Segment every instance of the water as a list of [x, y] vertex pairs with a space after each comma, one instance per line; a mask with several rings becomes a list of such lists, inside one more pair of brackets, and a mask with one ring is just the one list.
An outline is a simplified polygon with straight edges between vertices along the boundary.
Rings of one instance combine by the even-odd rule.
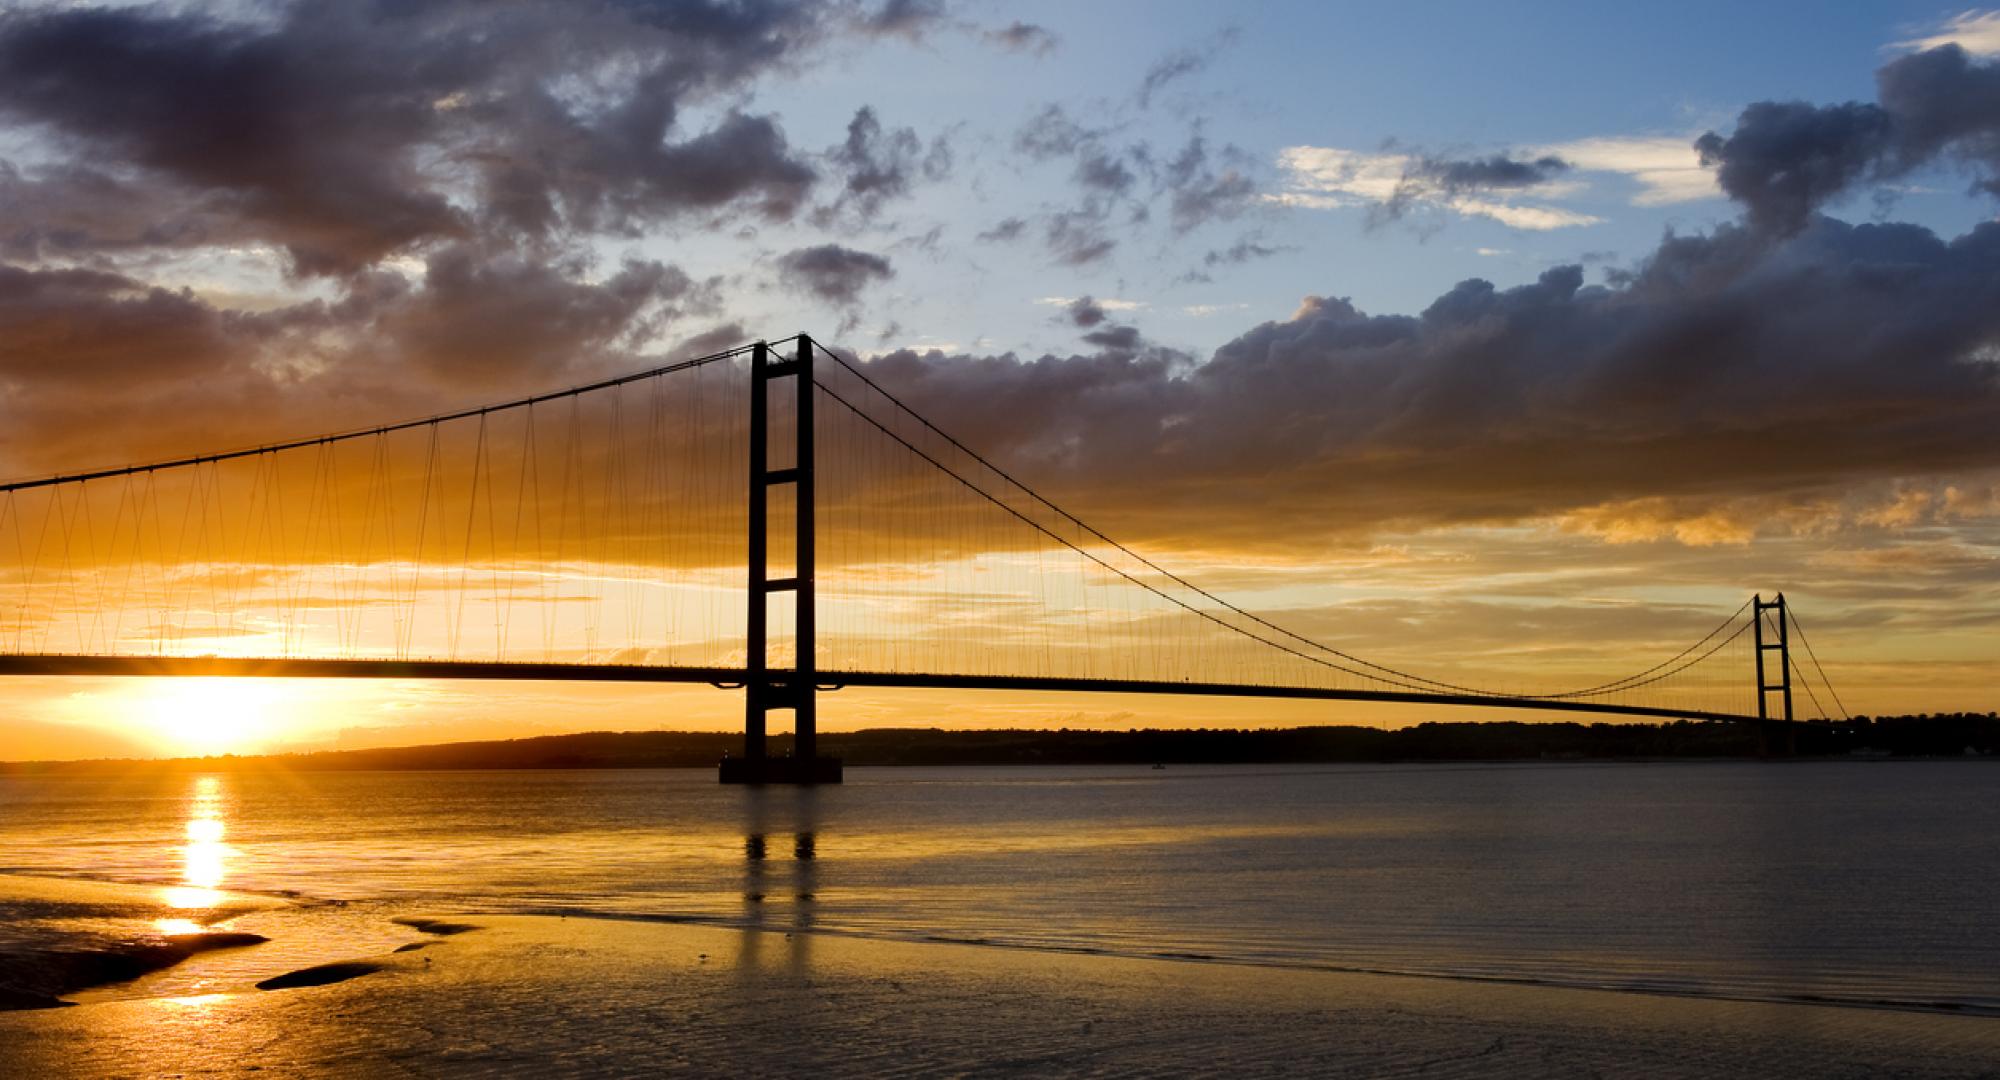
[[[163, 919], [182, 911], [211, 924], [228, 915], [229, 893], [285, 895], [299, 935], [357, 932], [324, 912], [552, 912], [680, 919], [926, 939], [1741, 997], [2000, 1012], [2000, 772], [1980, 762], [1292, 767], [850, 769], [846, 786], [814, 790], [721, 788], [708, 771], [158, 775], [141, 777], [0, 778], [0, 871], [151, 884]], [[61, 928], [23, 908], [0, 931], [0, 950]]]

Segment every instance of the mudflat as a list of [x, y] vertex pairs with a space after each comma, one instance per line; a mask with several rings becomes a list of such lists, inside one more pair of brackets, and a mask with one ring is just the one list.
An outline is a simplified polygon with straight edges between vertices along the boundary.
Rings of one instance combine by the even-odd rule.
[[1661, 1077], [1989, 1076], [2000, 1057], [2000, 1019], [1935, 1013], [1747, 1002], [992, 947], [652, 921], [468, 914], [450, 919], [481, 928], [385, 963], [368, 978], [268, 993], [221, 982], [199, 996], [95, 1000], [73, 1009], [0, 1014], [0, 1043], [12, 1072], [49, 1077], [240, 1073], [250, 1067], [276, 1075], [762, 1075], [810, 1071], [818, 1075], [959, 1074], [1489, 1076], [1642, 1075]]

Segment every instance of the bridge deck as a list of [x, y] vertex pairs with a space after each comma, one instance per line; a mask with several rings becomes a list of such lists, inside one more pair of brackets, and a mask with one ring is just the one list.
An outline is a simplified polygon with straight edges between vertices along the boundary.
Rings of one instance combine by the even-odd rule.
[[[724, 687], [741, 686], [746, 675], [742, 668], [438, 660], [100, 656], [52, 654], [0, 655], [0, 676], [373, 678], [378, 679], [437, 679], [709, 684]], [[1722, 721], [1758, 721], [1757, 716], [1574, 700], [1482, 696], [1393, 690], [1357, 690], [1203, 682], [820, 671], [817, 680], [822, 691], [850, 687], [1187, 695], [1445, 705]], [[770, 675], [781, 680], [786, 673], [773, 670]]]

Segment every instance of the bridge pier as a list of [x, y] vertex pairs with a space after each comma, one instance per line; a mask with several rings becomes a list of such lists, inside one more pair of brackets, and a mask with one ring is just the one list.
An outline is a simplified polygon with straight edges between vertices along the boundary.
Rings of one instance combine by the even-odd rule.
[[[816, 739], [816, 649], [814, 479], [813, 342], [800, 333], [794, 360], [772, 361], [767, 343], [757, 342], [752, 349], [749, 448], [748, 573], [745, 670], [745, 742], [742, 758], [725, 758], [718, 769], [721, 783], [768, 784], [842, 783], [843, 773], [840, 759], [818, 755]], [[768, 504], [772, 488], [792, 488], [794, 507], [794, 569], [790, 577], [771, 578], [768, 563]], [[769, 383], [783, 378], [793, 379], [796, 392], [792, 466], [773, 470], [769, 462]], [[773, 671], [768, 665], [768, 607], [772, 594], [790, 593], [794, 602], [796, 643], [793, 669]], [[771, 710], [790, 709], [794, 716], [794, 750], [790, 757], [774, 758], [767, 753], [767, 718]]]

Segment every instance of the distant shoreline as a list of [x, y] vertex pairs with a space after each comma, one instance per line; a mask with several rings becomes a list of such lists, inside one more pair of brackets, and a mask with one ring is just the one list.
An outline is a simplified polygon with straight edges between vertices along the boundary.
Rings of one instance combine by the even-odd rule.
[[[1794, 756], [1807, 759], [1989, 757], [2000, 755], [2000, 715], [1961, 713], [1806, 722], [1761, 732], [1757, 725], [1687, 720], [1655, 724], [1551, 722], [1427, 723], [1399, 729], [1335, 726], [1276, 729], [1136, 729], [1132, 730], [883, 728], [821, 733], [820, 750], [843, 758], [849, 766], [1290, 764], [1553, 761], [1722, 760]], [[740, 753], [741, 735], [731, 732], [632, 731], [567, 734], [508, 740], [263, 755], [0, 763], [0, 776], [88, 774], [108, 771], [265, 768], [311, 771], [711, 768], [726, 754]], [[790, 738], [772, 737], [771, 754], [789, 753]]]

